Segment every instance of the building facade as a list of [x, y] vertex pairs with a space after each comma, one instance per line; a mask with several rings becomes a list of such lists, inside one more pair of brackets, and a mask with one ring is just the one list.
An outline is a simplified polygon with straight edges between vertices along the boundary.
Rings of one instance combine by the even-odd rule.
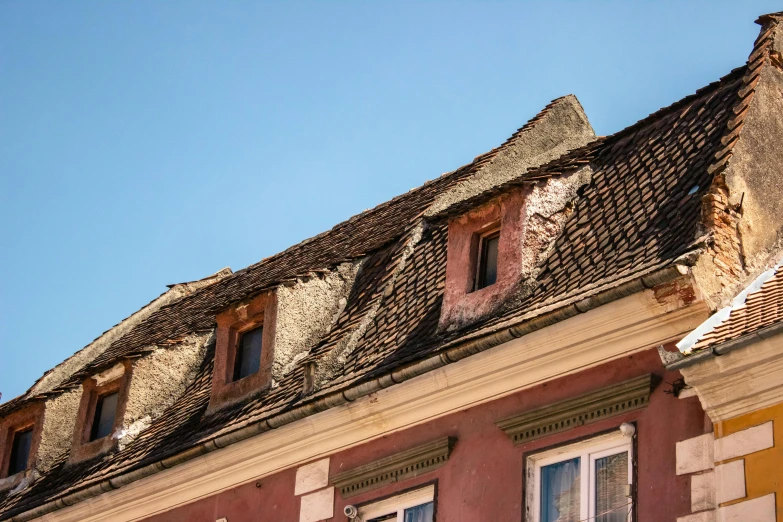
[[503, 144], [466, 165], [248, 268], [176, 285], [41, 377], [25, 394], [0, 406], [0, 520], [206, 522], [282, 521], [529, 522], [783, 521], [779, 328], [783, 314], [783, 290], [778, 293], [783, 207], [783, 13], [759, 17], [761, 31], [744, 66], [614, 135], [597, 137], [574, 95], [554, 100]]

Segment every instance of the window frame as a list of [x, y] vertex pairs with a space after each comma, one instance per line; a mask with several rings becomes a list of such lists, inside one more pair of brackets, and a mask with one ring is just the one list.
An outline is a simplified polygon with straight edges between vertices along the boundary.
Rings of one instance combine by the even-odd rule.
[[[45, 403], [40, 401], [13, 412], [0, 421], [0, 490], [14, 486], [28, 472], [35, 467], [38, 449], [41, 438]], [[32, 428], [32, 439], [25, 469], [13, 474], [9, 474], [13, 440], [16, 433], [21, 432]]]
[[[497, 283], [499, 267], [500, 251], [500, 244], [501, 228], [499, 223], [493, 223], [489, 229], [478, 234], [478, 242], [476, 250], [475, 269], [473, 291], [478, 291], [492, 286]], [[485, 284], [485, 275], [484, 273], [486, 265], [487, 251], [486, 247], [488, 240], [495, 238], [496, 236], [498, 241], [497, 246], [498, 250], [496, 258], [496, 265], [495, 267], [496, 277], [494, 282], [490, 284]]]
[[[356, 521], [364, 521], [381, 516], [392, 514], [396, 511], [397, 515], [396, 522], [404, 522], [404, 510], [431, 502], [435, 505], [435, 484], [430, 484], [415, 489], [357, 507], [358, 515]], [[433, 522], [436, 520], [436, 515], [433, 515]]]
[[[32, 457], [35, 431], [35, 425], [30, 423], [11, 430], [8, 437], [9, 445], [8, 452], [9, 456], [6, 463], [4, 461], [5, 471], [4, 476], [12, 476], [27, 471], [30, 467], [31, 455]], [[14, 445], [17, 440], [17, 436], [23, 433], [29, 433], [30, 438], [30, 442], [27, 455], [25, 461], [25, 465], [23, 469], [17, 471], [11, 472], [11, 467], [14, 455]]]
[[[264, 337], [264, 322], [262, 317], [261, 320], [249, 323], [241, 329], [236, 329], [232, 336], [233, 351], [228, 370], [230, 382], [235, 382], [252, 377], [263, 370], [262, 366], [264, 362], [264, 350], [265, 346]], [[261, 349], [259, 355], [258, 370], [241, 377], [237, 377], [237, 372], [241, 363], [240, 351], [242, 347], [242, 341], [247, 334], [256, 330], [261, 330]]]
[[[113, 436], [122, 425], [128, 398], [133, 366], [131, 361], [126, 359], [102, 373], [85, 379], [82, 388], [82, 396], [77, 417], [71, 449], [68, 462], [71, 463], [89, 459], [108, 452], [116, 447], [118, 443], [117, 439]], [[110, 434], [101, 438], [90, 440], [93, 427], [97, 405], [100, 397], [105, 396], [114, 392], [118, 393], [113, 426]]]
[[[217, 327], [216, 334], [215, 359], [208, 414], [270, 388], [272, 381], [272, 368], [274, 360], [275, 328], [277, 308], [276, 292], [270, 291], [233, 305], [217, 314], [216, 319]], [[243, 333], [262, 327], [262, 343], [259, 368], [256, 372], [234, 381], [234, 371], [237, 360], [237, 353]]]
[[[634, 514], [635, 496], [633, 465], [635, 457], [633, 438], [624, 436], [617, 429], [611, 432], [529, 455], [526, 459], [526, 489], [525, 502], [530, 508], [526, 510], [525, 522], [540, 522], [541, 498], [541, 468], [578, 457], [582, 458], [580, 465], [580, 520], [593, 520], [595, 516], [595, 460], [628, 451], [628, 483], [632, 489], [627, 508], [629, 513]], [[586, 481], [588, 487], [584, 487]]]
[[[96, 393], [96, 397], [90, 414], [91, 418], [87, 442], [94, 442], [105, 438], [112, 435], [117, 423], [117, 415], [119, 407], [119, 388], [115, 389], [111, 389]], [[112, 428], [108, 434], [98, 437], [96, 432], [96, 421], [99, 421], [99, 416], [98, 407], [101, 406], [101, 413], [103, 413], [104, 398], [114, 394], [116, 394], [117, 398], [113, 415]]]

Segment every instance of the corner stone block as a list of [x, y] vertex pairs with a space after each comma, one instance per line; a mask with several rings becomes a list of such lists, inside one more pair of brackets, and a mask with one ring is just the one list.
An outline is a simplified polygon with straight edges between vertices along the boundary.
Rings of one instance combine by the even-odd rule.
[[773, 493], [768, 495], [728, 506], [717, 509], [717, 522], [776, 522], [775, 494]]
[[715, 522], [716, 518], [715, 511], [705, 511], [703, 512], [697, 513], [677, 518], [677, 522]]
[[334, 488], [331, 487], [320, 491], [306, 495], [301, 497], [300, 515], [299, 522], [317, 522], [330, 519], [334, 516]]
[[711, 471], [706, 473], [691, 476], [691, 511], [696, 512], [706, 510], [711, 510], [717, 508], [715, 484], [715, 473]]
[[716, 466], [715, 471], [716, 498], [719, 503], [723, 503], [728, 502], [742, 498], [746, 496], [744, 460], [738, 460], [725, 464]]
[[328, 485], [329, 475], [329, 457], [297, 468], [295, 490], [295, 495], [300, 495], [321, 489]]
[[702, 435], [676, 443], [676, 474], [680, 475], [708, 470], [714, 468], [713, 449], [714, 444], [712, 433]]
[[714, 455], [716, 462], [727, 460], [737, 457], [747, 455], [759, 451], [770, 448], [774, 446], [773, 424], [772, 421], [743, 430], [715, 440]]

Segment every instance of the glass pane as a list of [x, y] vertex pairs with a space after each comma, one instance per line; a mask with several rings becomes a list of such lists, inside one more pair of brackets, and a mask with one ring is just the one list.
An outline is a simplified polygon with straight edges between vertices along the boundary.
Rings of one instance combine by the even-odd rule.
[[404, 522], [433, 522], [434, 506], [434, 502], [430, 502], [411, 508], [405, 509], [404, 514]]
[[499, 244], [499, 233], [481, 239], [481, 251], [479, 267], [478, 282], [477, 288], [482, 288], [495, 284], [497, 277], [498, 246]]
[[256, 373], [260, 367], [260, 363], [262, 344], [262, 338], [263, 328], [257, 328], [243, 334], [237, 349], [237, 354], [234, 369], [234, 379], [235, 381]]
[[92, 427], [90, 441], [102, 438], [111, 434], [114, 425], [118, 396], [118, 392], [115, 392], [99, 397], [96, 405], [95, 414]]
[[26, 470], [32, 441], [32, 428], [24, 431], [16, 432], [13, 439], [9, 465], [8, 476], [12, 475], [22, 471]]
[[541, 468], [541, 497], [540, 501], [541, 509], [541, 522], [579, 522], [580, 518], [580, 457], [547, 466]]
[[625, 487], [628, 483], [628, 453], [624, 452], [595, 460], [595, 490], [596, 522], [625, 522], [628, 517], [630, 500], [625, 495]]

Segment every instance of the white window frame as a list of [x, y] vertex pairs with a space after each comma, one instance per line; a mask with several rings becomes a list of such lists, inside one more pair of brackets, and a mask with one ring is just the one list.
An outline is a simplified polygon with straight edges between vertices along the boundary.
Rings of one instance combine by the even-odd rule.
[[391, 514], [397, 512], [397, 522], [404, 522], [404, 510], [434, 501], [435, 491], [435, 486], [432, 484], [425, 487], [411, 491], [370, 504], [357, 508], [358, 512], [357, 522], [369, 520], [378, 517]]
[[[532, 455], [527, 457], [526, 476], [526, 513], [525, 522], [540, 522], [541, 471], [542, 467], [578, 457], [581, 457], [580, 466], [581, 481], [580, 494], [580, 520], [591, 520], [596, 516], [595, 509], [595, 460], [627, 450], [629, 456], [628, 461], [628, 469], [629, 485], [633, 484], [633, 463], [634, 459], [632, 439], [624, 436], [618, 432], [614, 432], [569, 445], [556, 448]], [[630, 513], [634, 507], [632, 496], [627, 507]]]

